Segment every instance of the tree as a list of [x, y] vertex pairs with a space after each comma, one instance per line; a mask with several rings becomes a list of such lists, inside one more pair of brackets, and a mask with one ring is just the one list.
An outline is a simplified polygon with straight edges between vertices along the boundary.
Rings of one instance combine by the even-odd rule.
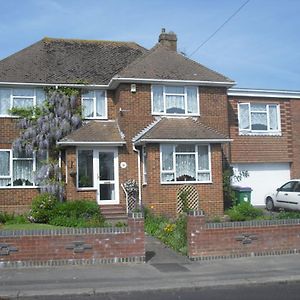
[[42, 166], [35, 174], [36, 181], [41, 187], [41, 191], [50, 193], [54, 195], [62, 201], [64, 194], [64, 184], [61, 179], [61, 171], [59, 167], [58, 159], [59, 151], [61, 150], [57, 144], [58, 141], [73, 131], [81, 126], [82, 121], [80, 108], [77, 104], [79, 90], [71, 88], [48, 88], [46, 91], [46, 99], [41, 107], [17, 108], [12, 108], [11, 113], [20, 117], [18, 125], [21, 130], [20, 136], [13, 142], [13, 151], [24, 151], [31, 156], [34, 152], [38, 155], [43, 155], [48, 152], [48, 160], [43, 162]]

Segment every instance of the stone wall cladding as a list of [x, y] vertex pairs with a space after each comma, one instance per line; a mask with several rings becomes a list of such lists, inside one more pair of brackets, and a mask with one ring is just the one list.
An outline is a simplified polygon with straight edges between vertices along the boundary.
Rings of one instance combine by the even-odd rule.
[[201, 260], [225, 258], [231, 258], [251, 256], [276, 255], [294, 253], [300, 253], [300, 241], [299, 237], [300, 223], [300, 219], [292, 220], [281, 220], [237, 222], [213, 223], [206, 223], [206, 217], [201, 214], [189, 214], [187, 224], [188, 248], [188, 256], [194, 260]]
[[90, 264], [109, 263], [132, 262], [144, 262], [145, 258], [145, 247], [144, 220], [141, 214], [137, 213], [130, 216], [128, 220], [128, 227], [120, 228], [73, 228], [46, 230], [17, 230], [13, 231], [5, 230], [0, 231], [0, 268], [9, 267], [51, 266], [67, 264]]
[[[289, 99], [258, 98], [248, 97], [237, 97], [229, 96], [229, 113], [230, 137], [234, 140], [231, 144], [231, 163], [246, 163], [291, 162], [293, 157], [292, 133], [291, 114], [291, 107]], [[242, 103], [242, 102], [276, 103], [280, 104], [281, 130], [281, 136], [255, 135], [239, 135], [238, 118], [238, 103]]]

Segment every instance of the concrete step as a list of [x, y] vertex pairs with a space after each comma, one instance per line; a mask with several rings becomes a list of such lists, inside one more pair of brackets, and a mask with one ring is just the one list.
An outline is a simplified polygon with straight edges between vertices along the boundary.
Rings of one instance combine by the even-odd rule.
[[118, 221], [123, 222], [125, 222], [129, 219], [128, 218], [125, 207], [124, 207], [121, 205], [101, 205], [100, 208], [102, 214], [106, 220], [112, 222], [117, 223]]

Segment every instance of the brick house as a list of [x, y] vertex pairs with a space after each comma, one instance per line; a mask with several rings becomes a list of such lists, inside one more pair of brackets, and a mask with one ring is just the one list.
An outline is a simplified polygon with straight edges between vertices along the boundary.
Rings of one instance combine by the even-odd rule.
[[[12, 143], [19, 133], [16, 124], [17, 118], [11, 116], [8, 111], [12, 106], [38, 105], [45, 99], [43, 88], [49, 86], [69, 86], [81, 89], [81, 101], [84, 120], [83, 126], [58, 142], [62, 149], [62, 167], [65, 177], [66, 200], [87, 199], [98, 202], [103, 211], [124, 211], [129, 204], [122, 185], [129, 179], [135, 179], [138, 184], [138, 200], [156, 212], [174, 216], [182, 207], [179, 196], [182, 190], [189, 191], [189, 200], [193, 206], [203, 209], [208, 215], [223, 215], [222, 160], [224, 156], [238, 169], [253, 167], [259, 166], [262, 171], [264, 165], [275, 168], [280, 164], [282, 179], [297, 175], [299, 167], [297, 134], [300, 129], [297, 112], [300, 93], [286, 92], [259, 92], [253, 93], [249, 90], [232, 89], [234, 81], [191, 60], [177, 52], [177, 38], [175, 34], [162, 31], [157, 45], [148, 50], [134, 43], [120, 42], [55, 39], [46, 38], [0, 61], [0, 210], [20, 212], [28, 209], [33, 196], [37, 194], [39, 189], [34, 180], [34, 172], [38, 167], [39, 159], [34, 156], [26, 157], [12, 151]], [[258, 124], [250, 123], [255, 113], [251, 103], [261, 103], [258, 119], [265, 125], [262, 115], [266, 114], [268, 129], [251, 130]], [[243, 114], [248, 114], [248, 124]]]

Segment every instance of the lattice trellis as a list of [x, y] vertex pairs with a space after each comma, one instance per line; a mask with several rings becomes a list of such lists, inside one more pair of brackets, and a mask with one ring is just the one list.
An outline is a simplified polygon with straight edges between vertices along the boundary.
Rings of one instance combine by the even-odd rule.
[[130, 192], [132, 193], [127, 193], [126, 197], [127, 199], [126, 198], [128, 212], [130, 212], [137, 208], [138, 204], [138, 193], [134, 192]]
[[184, 207], [182, 200], [180, 196], [182, 192], [186, 192], [188, 193], [187, 198], [187, 208], [193, 210], [198, 210], [199, 208], [199, 198], [198, 193], [194, 186], [189, 185], [185, 185], [181, 187], [180, 187], [177, 192], [177, 213], [182, 213], [183, 211], [183, 205]]

